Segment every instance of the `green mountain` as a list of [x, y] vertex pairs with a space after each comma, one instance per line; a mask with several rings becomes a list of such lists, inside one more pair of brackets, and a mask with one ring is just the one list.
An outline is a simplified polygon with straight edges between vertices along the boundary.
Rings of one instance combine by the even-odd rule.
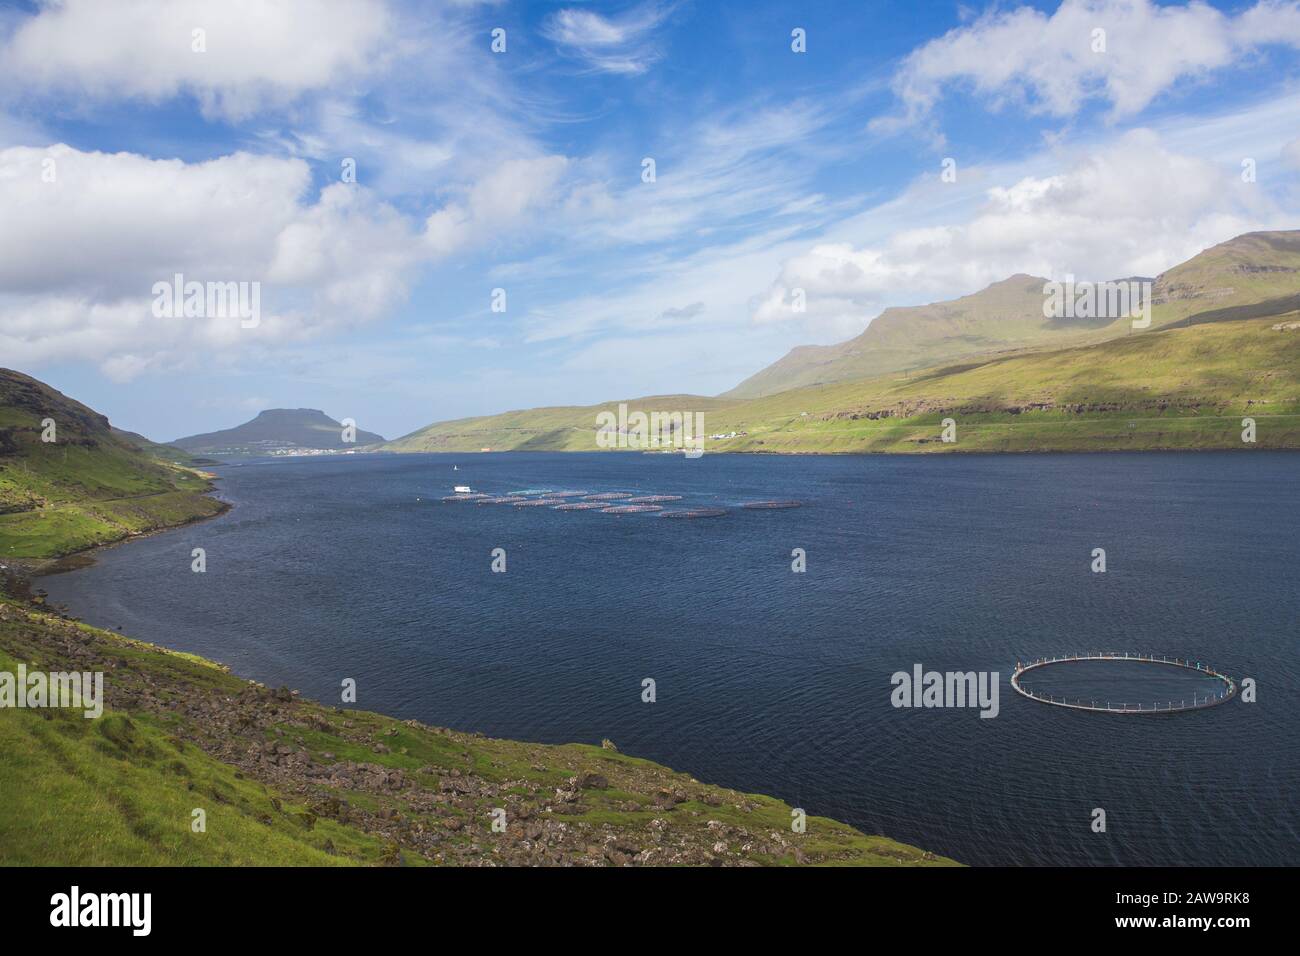
[[1153, 326], [1163, 326], [1286, 313], [1300, 307], [1300, 230], [1249, 233], [1215, 246], [1162, 274], [1154, 287]]
[[36, 380], [12, 370], [0, 369], [0, 561], [53, 557], [218, 513], [223, 505], [206, 494], [211, 487], [206, 475], [155, 456], [160, 447], [112, 428], [105, 417]]
[[214, 455], [248, 455], [312, 449], [341, 451], [352, 450], [384, 442], [383, 436], [358, 429], [353, 443], [343, 441], [344, 425], [316, 409], [271, 409], [260, 413], [250, 421], [230, 429], [178, 439], [172, 444], [190, 453]]
[[[1160, 329], [1091, 345], [1046, 352], [1025, 352], [928, 370], [903, 378], [894, 376], [799, 389], [741, 403], [708, 420], [712, 430], [747, 432], [742, 437], [706, 445], [710, 450], [800, 452], [992, 452], [1300, 448], [1300, 311], [1262, 318], [1241, 318]], [[939, 440], [944, 418], [957, 423], [956, 443]], [[1256, 421], [1256, 442], [1242, 442], [1243, 418]]]
[[[1152, 328], [1135, 332], [1128, 321], [1075, 333], [1082, 341], [1067, 347], [1036, 346], [967, 356], [955, 363], [792, 388], [759, 397], [662, 396], [627, 400], [629, 408], [648, 412], [702, 412], [707, 434], [730, 437], [705, 440], [705, 450], [802, 452], [1031, 451], [1205, 448], [1300, 448], [1300, 232], [1250, 234], [1215, 247], [1160, 276], [1155, 285]], [[596, 450], [596, 415], [618, 409], [615, 401], [595, 406], [538, 409], [434, 424], [382, 447], [391, 451]], [[1042, 280], [1016, 277], [975, 296], [909, 313], [932, 343], [934, 329], [979, 328], [992, 314], [1002, 316], [999, 327], [1032, 335], [1042, 317]], [[955, 444], [939, 441], [941, 421], [949, 417], [959, 425]], [[1245, 416], [1256, 420], [1256, 442], [1242, 442]], [[904, 335], [893, 316], [880, 336]], [[867, 361], [844, 353], [837, 362]], [[1032, 299], [1038, 318], [1029, 315]]]
[[981, 291], [955, 300], [920, 306], [885, 309], [858, 337], [833, 346], [798, 346], [779, 361], [751, 376], [723, 397], [753, 398], [807, 385], [874, 377], [889, 372], [925, 367], [967, 356], [1081, 339], [1094, 329], [1074, 327], [1043, 317], [1044, 279], [1021, 274], [993, 284]]
[[[886, 309], [857, 337], [835, 346], [800, 346], [726, 393], [724, 397], [755, 398], [803, 386], [853, 380], [1027, 349], [1060, 348], [1101, 341], [1131, 333], [1129, 320], [1044, 318], [1044, 279], [1019, 274], [959, 299], [922, 306]], [[1300, 293], [1300, 232], [1249, 233], [1207, 250], [1156, 278], [1152, 291], [1152, 328], [1160, 328], [1211, 310], [1263, 304], [1266, 315], [1288, 310], [1283, 300]]]
[[175, 445], [156, 443], [137, 433], [113, 427], [112, 431], [119, 439], [156, 458], [176, 464], [191, 466], [202, 463], [203, 459], [199, 459]]
[[[1180, 325], [1070, 349], [1009, 354], [895, 376], [799, 388], [756, 399], [716, 399], [686, 396], [628, 400], [630, 410], [702, 412], [707, 433], [736, 436], [705, 439], [705, 451], [834, 452], [1069, 451], [1241, 448], [1242, 417], [1256, 418], [1258, 448], [1300, 448], [1300, 310], [1261, 318], [1216, 318], [1185, 326]], [[596, 416], [603, 411], [617, 412], [617, 402], [597, 406], [548, 408], [434, 424], [380, 448], [393, 451], [439, 451], [520, 450], [597, 451]], [[940, 423], [947, 417], [959, 422], [959, 440], [952, 444], [939, 441]]]
[[[435, 423], [380, 446], [379, 451], [405, 452], [539, 450], [596, 450], [596, 415], [602, 411], [617, 413], [619, 401], [597, 406], [559, 406], [506, 412], [496, 415]], [[626, 400], [635, 407], [647, 409], [704, 411], [729, 408], [735, 403], [726, 400], [689, 395], [668, 395]]]

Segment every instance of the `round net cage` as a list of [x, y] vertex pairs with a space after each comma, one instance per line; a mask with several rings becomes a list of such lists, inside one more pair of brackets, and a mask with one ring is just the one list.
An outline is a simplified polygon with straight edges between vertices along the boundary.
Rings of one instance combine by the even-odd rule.
[[691, 519], [706, 518], [722, 516], [728, 513], [727, 509], [717, 508], [697, 508], [695, 509], [664, 511], [658, 517], [672, 519]]
[[795, 500], [772, 500], [768, 501], [760, 501], [743, 503], [742, 508], [750, 510], [772, 510], [797, 508], [802, 506], [802, 502]]
[[637, 514], [663, 511], [661, 507], [656, 505], [640, 504], [623, 504], [603, 508], [601, 513], [612, 514]]
[[1235, 696], [1237, 689], [1233, 680], [1202, 661], [1129, 652], [1085, 652], [1017, 663], [1011, 679], [1012, 687], [1023, 696], [1042, 703], [1079, 710], [1128, 714], [1156, 714], [1201, 709], [1223, 703]]

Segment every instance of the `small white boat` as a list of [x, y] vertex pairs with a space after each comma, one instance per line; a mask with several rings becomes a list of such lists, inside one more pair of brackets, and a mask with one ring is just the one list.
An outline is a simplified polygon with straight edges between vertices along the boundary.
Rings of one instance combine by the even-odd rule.
[[465, 494], [472, 493], [472, 488], [467, 485], [458, 485], [453, 487], [454, 493], [461, 494]]

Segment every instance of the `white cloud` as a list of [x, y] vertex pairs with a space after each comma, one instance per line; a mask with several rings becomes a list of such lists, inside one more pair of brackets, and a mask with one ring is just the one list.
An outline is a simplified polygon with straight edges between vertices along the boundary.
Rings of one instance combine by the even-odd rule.
[[171, 268], [206, 269], [218, 274], [251, 277], [257, 263], [266, 261], [274, 236], [300, 212], [299, 198], [311, 183], [306, 163], [239, 154], [192, 165], [176, 160], [154, 160], [134, 154], [83, 152], [61, 144], [47, 148], [14, 147], [0, 155], [0, 286], [19, 292], [75, 291], [107, 300], [139, 292], [138, 275], [164, 273]]
[[[156, 102], [185, 93], [195, 95], [207, 115], [242, 118], [266, 107], [286, 104], [307, 91], [323, 89], [377, 68], [391, 42], [393, 21], [384, 0], [282, 0], [273, 4], [258, 0], [154, 0], [63, 0], [44, 3], [34, 16], [22, 19], [0, 50], [0, 78], [6, 88], [32, 93], [65, 92], [96, 99], [137, 98]], [[193, 30], [205, 30], [206, 53], [193, 50]]]
[[[1109, 103], [1113, 117], [1133, 116], [1174, 85], [1198, 80], [1210, 72], [1239, 62], [1271, 43], [1300, 48], [1300, 4], [1292, 0], [1263, 0], [1233, 17], [1200, 2], [1163, 6], [1144, 0], [1065, 0], [1051, 16], [1029, 7], [993, 11], [912, 51], [895, 77], [894, 88], [902, 104], [902, 115], [875, 120], [877, 130], [924, 121], [942, 97], [956, 88], [966, 87], [989, 100], [995, 108], [1014, 106], [1057, 117], [1073, 116], [1088, 99]], [[1105, 52], [1094, 50], [1094, 30], [1104, 30]]]
[[632, 75], [644, 73], [660, 56], [648, 42], [650, 34], [667, 18], [672, 8], [648, 2], [619, 17], [606, 17], [588, 10], [566, 8], [552, 15], [547, 21], [544, 29], [547, 36], [566, 52], [581, 59], [594, 71]]
[[[959, 209], [945, 221], [898, 230], [871, 244], [827, 240], [784, 262], [779, 276], [756, 301], [753, 317], [758, 324], [800, 322], [847, 334], [859, 331], [885, 305], [946, 299], [971, 292], [1016, 273], [1098, 280], [1138, 274], [1152, 276], [1223, 240], [1256, 229], [1295, 226], [1259, 188], [1241, 181], [1238, 168], [1168, 151], [1150, 130], [1135, 130], [1078, 157], [1063, 171], [1047, 175], [1026, 175], [1002, 185], [987, 185], [977, 210]], [[918, 213], [951, 186], [933, 177], [915, 185], [901, 203]], [[798, 315], [791, 309], [792, 289], [805, 289], [808, 312]]]
[[[540, 204], [547, 202], [568, 161], [558, 155], [509, 160], [491, 168], [425, 222], [405, 215], [359, 184], [332, 183], [314, 196], [309, 166], [302, 160], [238, 153], [195, 164], [122, 153], [83, 152], [65, 145], [0, 149], [0, 307], [0, 352], [11, 362], [40, 363], [63, 359], [92, 360], [117, 381], [143, 372], [250, 353], [379, 319], [405, 298], [414, 269], [477, 244], [508, 238]], [[188, 281], [261, 283], [261, 323], [256, 329], [243, 329], [236, 318], [159, 319], [152, 314], [154, 283], [171, 281], [178, 272]]]
[[1281, 153], [1281, 157], [1286, 166], [1292, 169], [1300, 170], [1300, 138], [1288, 142], [1283, 148]]
[[[106, 373], [121, 380], [149, 368], [191, 362], [217, 352], [253, 350], [327, 329], [374, 319], [404, 294], [407, 269], [423, 254], [416, 229], [395, 211], [362, 188], [334, 183], [311, 202], [309, 170], [304, 162], [239, 153], [202, 163], [80, 151], [60, 144], [47, 148], [17, 147], [0, 151], [0, 288], [0, 350], [10, 361], [31, 363], [70, 358], [99, 362]], [[178, 273], [195, 282], [262, 282], [262, 321], [257, 329], [242, 329], [235, 318], [158, 319], [152, 314], [153, 285]]]
[[730, 249], [747, 237], [783, 236], [794, 230], [813, 230], [848, 207], [861, 208], [857, 197], [835, 203], [810, 186], [823, 164], [839, 156], [838, 146], [828, 146], [816, 134], [825, 131], [833, 112], [811, 104], [796, 102], [777, 107], [750, 105], [672, 129], [669, 149], [656, 155], [656, 181], [643, 183], [637, 154], [570, 160], [538, 237], [552, 240], [555, 251], [524, 263], [498, 264], [494, 273], [512, 279], [586, 275], [592, 255], [620, 248], [628, 251], [602, 267], [602, 279], [614, 283], [671, 269], [703, 247]]
[[567, 167], [567, 160], [559, 155], [505, 160], [465, 190], [463, 198], [450, 202], [428, 217], [425, 226], [425, 241], [435, 255], [442, 255], [469, 244], [502, 237], [503, 233], [517, 228], [517, 220], [552, 198], [557, 181]]

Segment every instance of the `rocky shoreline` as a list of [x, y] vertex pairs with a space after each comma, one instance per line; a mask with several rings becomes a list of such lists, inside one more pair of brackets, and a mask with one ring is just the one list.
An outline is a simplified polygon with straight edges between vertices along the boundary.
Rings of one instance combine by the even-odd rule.
[[[18, 660], [38, 661], [48, 669], [105, 672], [105, 716], [94, 727], [139, 770], [159, 759], [143, 730], [162, 728], [178, 754], [198, 753], [235, 769], [235, 776], [265, 787], [266, 804], [245, 808], [261, 826], [283, 826], [328, 855], [344, 854], [329, 838], [314, 839], [322, 819], [363, 835], [378, 849], [352, 861], [371, 864], [524, 865], [953, 865], [933, 854], [823, 818], [808, 816], [803, 832], [791, 824], [800, 814], [779, 800], [709, 785], [651, 762], [620, 754], [614, 744], [557, 746], [494, 739], [305, 700], [288, 688], [273, 689], [233, 676], [217, 665], [103, 631], [11, 599], [0, 603], [0, 651]], [[49, 720], [48, 712], [11, 711], [0, 720]], [[215, 790], [208, 800], [228, 800]]]
[[[149, 751], [136, 724], [164, 726], [180, 752], [192, 748], [268, 789], [267, 807], [249, 809], [257, 823], [270, 827], [286, 816], [309, 844], [321, 819], [364, 835], [380, 849], [356, 862], [395, 865], [415, 862], [451, 865], [953, 865], [951, 861], [880, 836], [868, 836], [835, 821], [808, 816], [802, 833], [791, 822], [802, 813], [772, 798], [714, 787], [656, 764], [620, 754], [614, 744], [557, 746], [500, 740], [305, 700], [287, 687], [274, 689], [230, 675], [226, 667], [95, 628], [48, 606], [34, 580], [93, 564], [95, 552], [144, 535], [132, 536], [54, 559], [10, 561], [0, 569], [0, 652], [53, 669], [103, 672], [110, 741], [134, 761]], [[317, 848], [332, 857], [345, 852], [324, 837]]]

